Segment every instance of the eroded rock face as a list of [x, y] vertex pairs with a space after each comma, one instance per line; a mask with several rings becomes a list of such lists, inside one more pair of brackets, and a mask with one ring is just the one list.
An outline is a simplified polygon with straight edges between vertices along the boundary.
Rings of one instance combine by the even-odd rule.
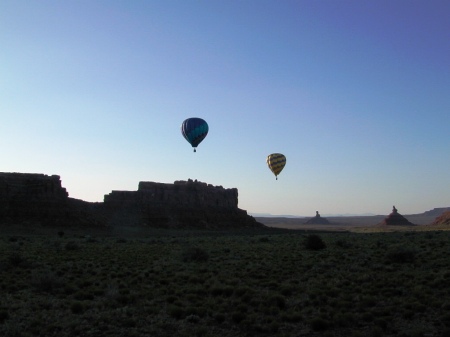
[[245, 211], [238, 208], [238, 192], [236, 188], [226, 189], [221, 186], [215, 186], [200, 182], [190, 180], [186, 181], [177, 181], [173, 184], [167, 184], [151, 182], [140, 182], [138, 191], [113, 191], [104, 197], [104, 203], [91, 203], [76, 199], [69, 198], [66, 189], [62, 187], [60, 177], [56, 175], [13, 173], [0, 173], [0, 223], [15, 224], [67, 225], [96, 226], [104, 226], [115, 225], [126, 226], [141, 225], [159, 227], [239, 228], [244, 227], [264, 227]]
[[101, 211], [101, 205], [98, 203], [91, 203], [80, 200], [69, 198], [66, 189], [62, 187], [60, 177], [57, 175], [48, 176], [43, 174], [23, 173], [0, 173], [0, 223], [7, 224], [25, 224], [55, 226], [106, 226], [107, 222]]
[[137, 191], [113, 191], [109, 194], [105, 196], [104, 201], [106, 205], [116, 207], [124, 203], [136, 205], [146, 205], [150, 207], [173, 207], [182, 208], [186, 207], [191, 208], [206, 208], [210, 207], [224, 209], [236, 209], [238, 204], [238, 192], [236, 188], [229, 189], [225, 189], [221, 186], [215, 186], [200, 182], [190, 180], [188, 181], [177, 181], [173, 184], [168, 184], [152, 182], [140, 182]]
[[245, 211], [238, 208], [238, 189], [226, 189], [221, 186], [215, 186], [201, 182], [190, 180], [186, 181], [177, 181], [173, 184], [168, 184], [152, 182], [140, 182], [138, 191], [113, 191], [104, 198], [104, 206], [110, 216], [111, 224], [118, 225], [128, 221], [130, 225], [142, 225], [162, 227], [200, 227], [204, 228], [237, 227], [259, 227], [263, 225], [259, 223]]
[[56, 175], [49, 176], [42, 174], [0, 173], [0, 218], [7, 222], [27, 221], [33, 219], [38, 222], [54, 222], [64, 219], [66, 215], [68, 200], [68, 193], [61, 185], [60, 177]]
[[447, 211], [445, 212], [435, 219], [435, 221], [430, 225], [450, 225], [450, 211]]

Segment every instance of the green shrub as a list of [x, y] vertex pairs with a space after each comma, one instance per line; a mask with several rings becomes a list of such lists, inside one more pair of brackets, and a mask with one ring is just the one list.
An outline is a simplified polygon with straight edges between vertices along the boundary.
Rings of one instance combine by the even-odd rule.
[[242, 312], [238, 311], [239, 312], [233, 312], [231, 317], [233, 322], [235, 323], [239, 323], [243, 321], [246, 317], [246, 314]]
[[386, 319], [382, 318], [376, 318], [374, 321], [375, 325], [383, 329], [384, 330], [386, 330], [388, 326], [388, 321], [387, 323]]
[[280, 295], [274, 295], [268, 298], [268, 304], [271, 305], [278, 307], [280, 309], [284, 309], [286, 306], [286, 301], [284, 297]]
[[439, 319], [443, 325], [444, 324], [446, 327], [450, 327], [450, 312], [448, 313], [446, 313], [440, 316]]
[[29, 267], [30, 264], [20, 251], [16, 250], [14, 250], [8, 255], [5, 262], [3, 266], [3, 270], [4, 269], [19, 267]]
[[352, 247], [353, 245], [352, 243], [346, 240], [342, 239], [338, 239], [336, 242], [336, 246], [342, 248], [347, 249]]
[[174, 305], [170, 305], [167, 310], [168, 314], [173, 318], [178, 319], [182, 319], [185, 315], [185, 314], [184, 310], [180, 307]]
[[189, 247], [184, 250], [182, 254], [182, 258], [183, 262], [204, 262], [208, 261], [209, 257], [209, 255], [204, 249], [197, 247]]
[[167, 295], [166, 302], [171, 304], [174, 303], [180, 299], [178, 297], [173, 295], [169, 295], [168, 297]]
[[239, 287], [234, 290], [234, 294], [238, 297], [240, 297], [244, 296], [244, 295], [249, 293], [253, 293], [252, 289], [249, 287]]
[[71, 241], [69, 242], [65, 245], [65, 249], [69, 251], [73, 251], [81, 249], [80, 248], [80, 247], [75, 241]]
[[305, 248], [309, 250], [321, 250], [326, 248], [326, 244], [325, 243], [319, 235], [315, 234], [311, 234], [307, 236], [305, 242]]
[[302, 314], [299, 312], [288, 312], [290, 311], [286, 312], [281, 315], [281, 319], [286, 322], [293, 323], [297, 323], [302, 321], [303, 319]]
[[340, 313], [335, 316], [335, 322], [338, 326], [345, 327], [351, 327], [354, 323], [355, 319], [353, 315], [350, 313], [346, 312], [344, 313]]
[[71, 312], [74, 314], [80, 314], [84, 312], [84, 307], [82, 303], [78, 301], [72, 303], [71, 308]]
[[440, 336], [437, 337], [450, 337], [450, 328], [445, 328], [442, 332]]
[[192, 314], [187, 316], [186, 315], [185, 320], [186, 322], [195, 324], [199, 322], [200, 321], [200, 317], [194, 314]]
[[416, 258], [417, 252], [414, 248], [403, 246], [395, 246], [388, 250], [386, 254], [386, 258], [387, 262], [394, 263], [410, 263], [414, 262]]
[[312, 319], [310, 325], [311, 323], [311, 328], [315, 331], [323, 331], [328, 329], [330, 325], [329, 322], [324, 319], [320, 317], [318, 317]]
[[370, 337], [380, 337], [384, 336], [384, 332], [382, 328], [378, 326], [374, 326], [371, 330], [369, 334]]
[[215, 319], [218, 323], [222, 323], [224, 322], [226, 317], [225, 316], [225, 315], [221, 313], [217, 313], [214, 317]]
[[41, 292], [51, 293], [62, 286], [62, 283], [60, 279], [53, 272], [49, 271], [45, 271], [43, 272], [37, 273], [32, 275], [32, 277], [31, 282], [36, 291]]
[[282, 295], [286, 296], [290, 296], [294, 293], [295, 287], [291, 286], [290, 286], [285, 285], [281, 287], [280, 292]]
[[9, 314], [8, 311], [2, 309], [1, 311], [0, 309], [0, 324], [1, 324], [6, 320], [9, 318]]
[[234, 290], [232, 287], [228, 286], [213, 286], [210, 291], [212, 296], [220, 296], [229, 297], [233, 295], [234, 291]]

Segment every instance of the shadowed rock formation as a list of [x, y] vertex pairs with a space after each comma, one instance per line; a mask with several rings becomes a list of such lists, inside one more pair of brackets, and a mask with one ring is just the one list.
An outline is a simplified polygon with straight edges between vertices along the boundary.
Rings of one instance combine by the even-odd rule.
[[109, 214], [110, 224], [119, 225], [127, 222], [132, 225], [144, 225], [160, 227], [200, 227], [204, 228], [239, 227], [259, 227], [264, 226], [259, 223], [244, 210], [238, 209], [238, 192], [237, 188], [226, 189], [221, 186], [215, 186], [201, 182], [190, 180], [186, 181], [177, 181], [173, 184], [168, 184], [152, 182], [140, 182], [137, 191], [113, 191], [105, 197], [104, 202], [105, 212]]
[[319, 213], [320, 212], [316, 211], [316, 216], [306, 221], [305, 224], [330, 224], [330, 223], [326, 218], [322, 218]]
[[0, 223], [11, 224], [24, 224], [55, 225], [89, 225], [105, 225], [105, 219], [102, 219], [98, 211], [99, 207], [98, 203], [90, 203], [68, 197], [68, 192], [61, 185], [60, 177], [57, 175], [48, 176], [43, 174], [23, 173], [0, 173]]
[[393, 210], [392, 211], [379, 225], [381, 225], [386, 226], [384, 225], [393, 226], [412, 226], [416, 225], [412, 223], [404, 217], [399, 213], [395, 206], [393, 206]]
[[229, 189], [191, 180], [185, 181], [177, 181], [173, 184], [166, 184], [151, 182], [140, 182], [138, 191], [113, 191], [104, 197], [104, 203], [92, 203], [77, 199], [69, 198], [66, 189], [61, 186], [60, 176], [55, 175], [12, 173], [0, 173], [0, 223], [13, 224], [24, 224], [59, 225], [103, 226], [116, 225], [125, 226], [142, 225], [156, 227], [188, 227], [213, 228], [232, 227], [236, 228], [247, 227], [264, 227], [259, 223], [244, 210], [238, 209], [238, 192], [236, 188]]
[[68, 194], [65, 189], [61, 187], [60, 177], [55, 175], [49, 176], [41, 174], [0, 173], [0, 216], [2, 220], [7, 222], [14, 221], [26, 221], [32, 219], [39, 222], [50, 222], [54, 223], [62, 219], [66, 218], [66, 214], [68, 201]]

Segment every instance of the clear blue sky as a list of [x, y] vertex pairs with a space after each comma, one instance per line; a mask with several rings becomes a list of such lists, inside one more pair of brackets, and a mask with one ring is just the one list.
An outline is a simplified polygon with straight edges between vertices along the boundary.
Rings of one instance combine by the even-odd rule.
[[[450, 0], [363, 0], [271, 1], [259, 0], [57, 1], [1, 0], [0, 8], [0, 171], [59, 174], [71, 197], [98, 202], [112, 190], [136, 190], [139, 181], [172, 182], [189, 178], [239, 190], [239, 207], [253, 213], [305, 215], [341, 213], [363, 213], [388, 214], [394, 204], [403, 215], [450, 205]], [[195, 153], [180, 133], [181, 122], [188, 117], [201, 117], [208, 122], [211, 131]], [[266, 156], [274, 152], [284, 153], [288, 163], [277, 181], [266, 165]]]

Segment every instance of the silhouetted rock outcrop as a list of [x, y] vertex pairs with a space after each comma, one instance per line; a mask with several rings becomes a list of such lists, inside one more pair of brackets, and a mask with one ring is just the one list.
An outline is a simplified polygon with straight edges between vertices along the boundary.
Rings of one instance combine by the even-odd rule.
[[412, 223], [399, 213], [395, 206], [393, 206], [393, 210], [392, 211], [379, 225], [400, 226], [413, 226], [416, 225]]
[[137, 191], [113, 191], [105, 196], [104, 203], [105, 211], [109, 216], [111, 224], [118, 225], [127, 222], [132, 225], [144, 225], [162, 227], [200, 227], [205, 228], [236, 227], [259, 227], [264, 225], [259, 223], [245, 211], [238, 208], [238, 192], [237, 188], [226, 189], [221, 186], [215, 186], [201, 182], [190, 180], [186, 181], [177, 181], [173, 184], [168, 184], [152, 182], [140, 182]]
[[322, 218], [319, 213], [320, 212], [316, 211], [316, 216], [306, 221], [305, 224], [330, 224], [330, 223], [326, 218]]
[[450, 225], [450, 211], [446, 211], [438, 217], [437, 217], [433, 223], [430, 224], [432, 225]]
[[0, 222], [10, 224], [23, 224], [60, 225], [105, 225], [97, 213], [98, 207], [94, 204], [75, 199], [69, 198], [66, 189], [61, 186], [61, 181], [59, 175], [50, 175], [27, 173], [0, 173]]
[[65, 218], [68, 194], [65, 189], [61, 187], [60, 177], [56, 175], [49, 176], [41, 174], [1, 173], [0, 173], [0, 218], [7, 222], [16, 221], [26, 221], [32, 219], [39, 222], [55, 222], [61, 219]]
[[238, 208], [238, 192], [236, 188], [229, 189], [191, 180], [185, 181], [177, 181], [173, 184], [166, 184], [151, 182], [140, 182], [138, 191], [113, 191], [104, 197], [104, 203], [92, 203], [77, 199], [69, 198], [66, 189], [62, 187], [60, 177], [56, 175], [13, 173], [0, 173], [0, 223], [7, 224], [31, 224], [69, 226], [73, 225], [90, 226], [100, 226], [119, 225], [123, 226], [138, 225], [161, 227], [199, 227], [203, 228], [242, 227], [264, 227], [259, 223], [244, 210]]

